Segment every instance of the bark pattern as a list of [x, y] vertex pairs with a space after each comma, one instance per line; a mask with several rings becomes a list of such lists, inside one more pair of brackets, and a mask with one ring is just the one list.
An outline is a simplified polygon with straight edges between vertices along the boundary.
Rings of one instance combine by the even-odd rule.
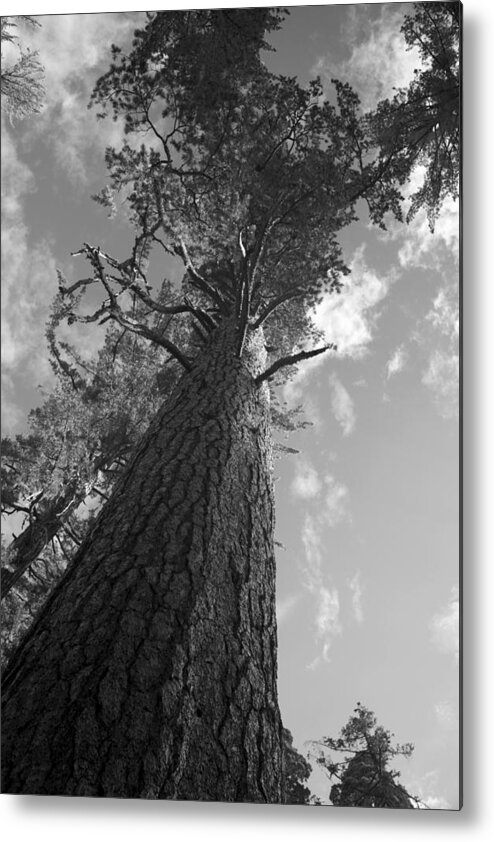
[[219, 329], [192, 370], [184, 375], [167, 404], [158, 413], [92, 531], [9, 664], [4, 678], [3, 727], [3, 792], [125, 797], [280, 802], [281, 726], [276, 687], [275, 568], [273, 545], [273, 497], [267, 387], [254, 385], [259, 363], [255, 350], [242, 361], [235, 355], [232, 329]]

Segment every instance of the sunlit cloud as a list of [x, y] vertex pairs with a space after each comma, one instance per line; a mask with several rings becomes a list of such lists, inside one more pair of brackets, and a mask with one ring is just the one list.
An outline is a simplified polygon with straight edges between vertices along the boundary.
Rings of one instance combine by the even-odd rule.
[[330, 659], [329, 653], [334, 637], [341, 634], [342, 630], [339, 620], [339, 599], [338, 590], [329, 584], [323, 568], [324, 563], [321, 538], [321, 530], [320, 521], [308, 514], [303, 522], [302, 539], [305, 551], [305, 586], [314, 598], [315, 606], [315, 613], [314, 624], [316, 641], [321, 648], [321, 653], [308, 668], [313, 668], [322, 660], [326, 661]]
[[293, 610], [301, 598], [299, 593], [298, 594], [290, 595], [278, 601], [276, 606], [277, 624], [279, 628], [288, 618], [292, 614]]
[[440, 289], [433, 302], [430, 310], [415, 331], [414, 338], [419, 345], [430, 349], [426, 365], [422, 373], [422, 382], [430, 389], [439, 412], [446, 419], [457, 419], [459, 411], [459, 296], [456, 278], [450, 278]]
[[34, 387], [51, 379], [51, 372], [45, 355], [39, 352], [45, 345], [44, 333], [51, 288], [54, 295], [57, 287], [55, 262], [47, 241], [31, 242], [29, 232], [24, 221], [24, 203], [35, 189], [34, 178], [29, 168], [20, 160], [12, 136], [2, 117], [2, 292], [2, 416], [6, 431], [19, 420], [19, 410], [14, 404], [14, 374], [21, 374], [24, 383], [29, 382]]
[[386, 364], [386, 378], [387, 380], [399, 373], [405, 368], [408, 358], [408, 354], [404, 346], [400, 345], [395, 350]]
[[449, 801], [444, 795], [438, 792], [439, 782], [439, 773], [436, 768], [427, 772], [418, 780], [407, 781], [406, 787], [409, 792], [420, 800], [419, 809], [434, 809], [438, 810], [455, 809]]
[[378, 17], [371, 20], [356, 13], [352, 6], [348, 7], [347, 19], [341, 39], [349, 46], [350, 54], [346, 60], [336, 63], [330, 55], [320, 57], [313, 68], [313, 72], [321, 77], [328, 88], [332, 78], [338, 78], [350, 83], [359, 95], [364, 110], [372, 109], [382, 99], [394, 96], [394, 88], [407, 86], [412, 79], [414, 69], [420, 65], [420, 55], [416, 49], [408, 50], [400, 30], [403, 19], [403, 10], [393, 4], [382, 4]]
[[430, 626], [432, 641], [439, 651], [453, 656], [456, 663], [459, 663], [459, 589], [455, 586], [452, 590], [448, 604], [433, 617], [431, 621]]
[[360, 579], [360, 570], [357, 570], [353, 577], [346, 580], [351, 594], [352, 607], [355, 620], [360, 624], [364, 621], [362, 602], [362, 587]]
[[313, 498], [318, 495], [322, 487], [322, 483], [316, 470], [305, 457], [298, 457], [296, 463], [295, 475], [291, 485], [292, 493], [297, 497], [304, 499], [308, 499]]
[[87, 109], [91, 92], [98, 77], [109, 68], [109, 47], [113, 42], [123, 46], [129, 43], [139, 19], [145, 20], [143, 15], [114, 13], [110, 14], [85, 14], [49, 15], [40, 17], [41, 28], [37, 29], [31, 43], [37, 49], [45, 71], [46, 102], [42, 111], [27, 127], [27, 142], [40, 138], [52, 152], [57, 168], [66, 174], [75, 187], [84, 187], [96, 166], [100, 166], [106, 146], [117, 144], [122, 137], [122, 127], [110, 118], [99, 122], [96, 118], [97, 109]]
[[313, 313], [313, 319], [317, 328], [322, 331], [328, 342], [335, 342], [338, 348], [338, 357], [360, 358], [365, 355], [373, 338], [375, 329], [379, 316], [379, 306], [387, 294], [390, 286], [395, 278], [394, 274], [380, 274], [369, 268], [364, 259], [365, 246], [361, 246], [356, 251], [350, 265], [351, 274], [346, 278], [344, 289], [340, 295], [327, 294], [316, 307]]
[[458, 708], [451, 701], [447, 700], [436, 703], [434, 706], [434, 710], [438, 723], [444, 731], [457, 733], [459, 725]]
[[334, 372], [329, 378], [329, 382], [331, 394], [331, 405], [334, 416], [340, 425], [344, 435], [348, 435], [353, 432], [355, 426], [356, 418], [355, 410], [353, 401], [348, 392]]
[[333, 528], [344, 521], [351, 521], [351, 516], [349, 508], [349, 490], [344, 484], [335, 479], [332, 475], [329, 474], [324, 477], [324, 492], [323, 497], [324, 503], [324, 507], [320, 515], [320, 519], [328, 524]]

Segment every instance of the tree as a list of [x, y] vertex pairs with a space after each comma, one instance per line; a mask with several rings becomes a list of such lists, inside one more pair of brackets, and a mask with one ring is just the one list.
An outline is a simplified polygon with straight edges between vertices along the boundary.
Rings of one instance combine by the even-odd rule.
[[[353, 219], [356, 200], [365, 196], [374, 221], [382, 222], [387, 212], [401, 213], [397, 179], [380, 163], [353, 90], [338, 83], [335, 105], [323, 100], [318, 80], [303, 90], [295, 80], [270, 74], [259, 59], [263, 30], [278, 24], [265, 9], [156, 15], [136, 37], [130, 56], [117, 53], [110, 71], [97, 86], [94, 99], [124, 118], [127, 138], [120, 150], [106, 150], [111, 182], [98, 197], [107, 206], [123, 191], [136, 235], [124, 260], [85, 242], [77, 254], [87, 261], [89, 274], [69, 287], [61, 278], [61, 293], [69, 323], [113, 322], [170, 354], [184, 371], [139, 444], [88, 536], [8, 665], [4, 680], [4, 791], [136, 797], [278, 802], [282, 801], [282, 729], [276, 685], [275, 575], [270, 388], [299, 362], [335, 348], [333, 343], [323, 344], [311, 322], [310, 311], [323, 294], [339, 293], [346, 272], [336, 235]], [[165, 257], [181, 260], [185, 274], [181, 289], [164, 298], [153, 292], [154, 267]], [[234, 32], [240, 61], [232, 67], [229, 50], [209, 50]], [[100, 300], [90, 312], [80, 306], [89, 287]], [[161, 318], [163, 327], [150, 326], [143, 311]], [[182, 325], [188, 325], [186, 344], [181, 341]]]
[[426, 210], [432, 231], [441, 207], [447, 196], [457, 200], [459, 193], [460, 146], [460, 59], [461, 7], [459, 2], [430, 2], [414, 4], [413, 13], [405, 15], [402, 31], [408, 48], [418, 48], [423, 63], [422, 67], [414, 71], [414, 78], [407, 89], [398, 89], [393, 98], [381, 101], [374, 114], [369, 116], [370, 124], [380, 147], [380, 158], [383, 165], [387, 164], [403, 184], [410, 176], [413, 168], [420, 164], [426, 169], [423, 183], [412, 196], [407, 219], [411, 220], [422, 206]]
[[283, 781], [284, 803], [289, 804], [301, 804], [308, 805], [313, 803], [313, 797], [309, 789], [305, 784], [312, 772], [312, 768], [308, 762], [293, 746], [293, 737], [291, 733], [287, 728], [283, 728]]
[[21, 15], [1, 18], [1, 39], [2, 45], [9, 43], [17, 45], [19, 57], [13, 64], [6, 64], [2, 58], [2, 70], [0, 76], [0, 83], [2, 102], [2, 108], [9, 114], [11, 121], [24, 118], [41, 110], [45, 94], [43, 79], [44, 69], [38, 59], [38, 52], [23, 48], [18, 45], [19, 38], [11, 31], [18, 26], [18, 22], [22, 22], [33, 28], [40, 26], [37, 20], [29, 16]]
[[64, 535], [63, 555], [67, 553], [67, 542], [81, 544], [87, 520], [77, 516], [79, 507], [91, 498], [93, 510], [97, 499], [107, 499], [111, 489], [152, 416], [178, 377], [176, 362], [160, 349], [153, 349], [137, 336], [112, 325], [107, 332], [103, 347], [94, 360], [84, 360], [67, 342], [57, 343], [56, 328], [65, 312], [58, 295], [47, 331], [51, 363], [57, 378], [57, 386], [40, 407], [29, 413], [30, 435], [17, 435], [14, 440], [2, 439], [2, 512], [6, 514], [21, 513], [24, 518], [24, 529], [13, 540], [3, 556], [2, 575], [2, 601], [54, 538], [60, 543], [60, 531]]
[[[358, 702], [353, 715], [342, 729], [338, 738], [325, 738], [312, 745], [319, 750], [315, 760], [327, 773], [331, 781], [334, 777], [338, 782], [333, 785], [330, 792], [330, 799], [334, 806], [403, 808], [412, 809], [418, 800], [410, 796], [402, 785], [397, 782], [398, 772], [390, 771], [388, 765], [391, 759], [398, 755], [409, 757], [413, 751], [413, 744], [392, 745], [392, 734], [378, 725], [375, 715]], [[342, 761], [333, 762], [332, 757], [327, 753], [327, 749], [347, 755]]]

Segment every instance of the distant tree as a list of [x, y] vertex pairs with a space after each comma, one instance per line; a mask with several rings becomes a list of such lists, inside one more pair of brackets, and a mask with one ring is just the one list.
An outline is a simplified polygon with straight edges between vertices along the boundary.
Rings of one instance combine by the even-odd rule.
[[413, 80], [407, 88], [398, 89], [394, 96], [379, 103], [376, 110], [369, 118], [376, 141], [380, 146], [380, 165], [389, 168], [404, 185], [418, 163], [425, 167], [424, 182], [411, 197], [408, 220], [412, 219], [421, 207], [425, 209], [432, 229], [443, 202], [448, 196], [456, 200], [459, 191], [460, 149], [460, 48], [462, 7], [459, 2], [424, 2], [413, 5], [413, 13], [405, 15], [402, 31], [408, 48], [417, 47], [423, 63], [421, 67], [415, 70]]
[[[409, 743], [404, 745], [392, 744], [392, 734], [379, 726], [373, 713], [358, 703], [353, 715], [342, 729], [338, 738], [326, 737], [312, 744], [314, 759], [327, 773], [330, 780], [337, 779], [330, 792], [330, 798], [333, 806], [347, 806], [401, 808], [411, 809], [418, 805], [417, 799], [409, 795], [403, 786], [396, 781], [400, 774], [387, 768], [391, 759], [398, 755], [409, 757], [413, 751], [413, 745]], [[334, 761], [328, 749], [332, 752], [343, 753], [347, 755], [341, 760]]]
[[[103, 347], [93, 360], [84, 359], [66, 342], [56, 342], [56, 327], [65, 310], [58, 295], [47, 331], [51, 365], [56, 375], [57, 385], [41, 405], [29, 413], [29, 434], [2, 439], [2, 512], [7, 515], [20, 514], [24, 517], [23, 530], [13, 538], [2, 558], [2, 601], [51, 541], [56, 540], [66, 559], [68, 549], [81, 543], [87, 529], [87, 512], [81, 520], [79, 508], [90, 500], [93, 511], [106, 499], [152, 417], [178, 378], [178, 364], [162, 349], [153, 349], [136, 334], [112, 325], [107, 331]], [[159, 321], [147, 321], [159, 328]]]
[[38, 52], [21, 46], [19, 42], [19, 36], [12, 31], [17, 28], [19, 21], [33, 28], [40, 27], [39, 23], [34, 17], [20, 15], [18, 16], [2, 17], [0, 22], [2, 46], [8, 43], [15, 44], [20, 57], [12, 63], [5, 62], [2, 50], [2, 65], [0, 77], [0, 85], [2, 109], [8, 113], [11, 120], [21, 119], [41, 111], [45, 95], [44, 79], [44, 69], [38, 58]]
[[312, 771], [311, 764], [293, 747], [293, 737], [289, 729], [283, 728], [283, 781], [284, 803], [289, 804], [301, 804], [308, 805], [314, 803], [314, 798], [310, 790], [305, 784], [309, 777]]

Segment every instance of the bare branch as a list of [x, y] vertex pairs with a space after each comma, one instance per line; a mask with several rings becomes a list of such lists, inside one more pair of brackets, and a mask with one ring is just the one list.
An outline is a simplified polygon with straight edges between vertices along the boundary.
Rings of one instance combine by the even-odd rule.
[[322, 353], [328, 350], [332, 350], [336, 351], [337, 347], [333, 342], [328, 345], [311, 351], [303, 351], [296, 354], [284, 357], [278, 360], [273, 364], [269, 368], [256, 378], [255, 382], [258, 386], [264, 381], [269, 379], [280, 369], [297, 363], [303, 360], [309, 359]]

